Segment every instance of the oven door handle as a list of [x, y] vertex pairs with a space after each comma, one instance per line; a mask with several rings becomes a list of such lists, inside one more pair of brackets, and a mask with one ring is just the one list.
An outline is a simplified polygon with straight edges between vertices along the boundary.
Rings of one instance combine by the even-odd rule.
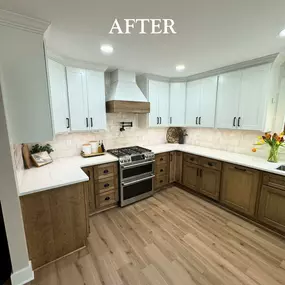
[[137, 181], [127, 182], [129, 183], [122, 182], [122, 186], [125, 186], [123, 187], [127, 186], [139, 183], [140, 182], [151, 179], [155, 177], [155, 175], [152, 175], [150, 176], [136, 180]]
[[153, 160], [149, 161], [140, 163], [127, 166], [122, 165], [121, 168], [123, 169], [127, 169], [136, 167], [144, 165], [151, 164], [155, 162], [156, 161]]

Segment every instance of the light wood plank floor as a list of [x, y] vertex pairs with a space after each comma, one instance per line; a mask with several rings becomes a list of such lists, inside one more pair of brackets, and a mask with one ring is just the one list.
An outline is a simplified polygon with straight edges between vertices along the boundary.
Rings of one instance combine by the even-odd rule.
[[169, 284], [186, 285], [239, 285], [243, 284], [254, 285], [276, 285], [285, 284], [285, 241], [263, 230], [176, 187], [172, 187], [165, 190], [148, 199], [124, 208], [117, 208], [95, 216], [91, 218], [91, 233], [89, 237], [89, 253], [87, 250], [59, 261], [36, 272], [35, 279], [31, 284], [44, 285], [138, 285], [165, 285]]

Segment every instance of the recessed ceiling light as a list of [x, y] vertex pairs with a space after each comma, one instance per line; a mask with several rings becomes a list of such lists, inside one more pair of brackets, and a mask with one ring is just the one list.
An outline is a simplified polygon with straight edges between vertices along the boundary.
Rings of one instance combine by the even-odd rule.
[[181, 65], [176, 65], [176, 71], [181, 72], [185, 69], [185, 67], [182, 63]]
[[103, 46], [102, 44], [100, 48], [102, 52], [102, 53], [107, 54], [112, 54], [114, 49], [113, 48], [111, 45], [107, 44], [103, 44]]
[[285, 36], [285, 29], [283, 30], [279, 33], [279, 37], [282, 38], [284, 38]]

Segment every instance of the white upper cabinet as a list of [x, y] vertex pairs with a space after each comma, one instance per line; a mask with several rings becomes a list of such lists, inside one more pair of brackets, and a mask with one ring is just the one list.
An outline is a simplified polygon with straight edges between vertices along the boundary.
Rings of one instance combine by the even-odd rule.
[[229, 129], [236, 128], [237, 124], [238, 116], [239, 98], [241, 82], [241, 71], [237, 71], [224, 74], [219, 76], [218, 91], [217, 99], [216, 116], [216, 125], [215, 123], [216, 128], [224, 128]]
[[101, 130], [106, 129], [106, 109], [105, 96], [105, 92], [104, 73], [99, 71], [87, 70], [86, 73], [86, 79], [88, 99], [88, 110], [90, 125], [90, 130]]
[[89, 130], [90, 125], [88, 111], [88, 101], [86, 87], [86, 74], [85, 70], [79, 69], [77, 68], [67, 67], [67, 72], [68, 92], [70, 108], [70, 118], [71, 118], [70, 122], [72, 131], [84, 131]]
[[149, 126], [154, 127], [163, 127], [168, 126], [169, 122], [169, 83], [160, 81], [149, 80], [148, 83], [148, 98], [150, 103]]
[[217, 77], [210, 77], [202, 80], [202, 87], [200, 101], [200, 112], [199, 123], [200, 127], [202, 127], [213, 128], [215, 124], [215, 113], [216, 107], [217, 85]]
[[270, 95], [270, 72], [271, 64], [266, 64], [221, 75], [219, 78], [217, 105], [216, 116], [216, 127], [219, 128], [266, 131], [271, 131], [269, 130], [265, 130], [265, 124], [271, 126], [272, 124], [266, 120], [273, 120], [267, 117], [267, 108], [272, 102]]
[[269, 90], [269, 78], [270, 64], [260, 66], [244, 70], [242, 73], [241, 89], [239, 106], [239, 110], [238, 127], [244, 130], [264, 130], [266, 108]]
[[70, 122], [69, 109], [68, 100], [67, 87], [65, 67], [61, 64], [50, 59], [48, 61], [48, 70], [50, 86], [51, 102], [53, 118], [54, 128], [55, 133], [61, 133], [66, 132], [70, 130]]
[[172, 126], [184, 126], [185, 124], [185, 112], [186, 92], [186, 83], [184, 82], [173, 82], [175, 83], [170, 83], [170, 112], [169, 117], [170, 115], [169, 121], [169, 125]]
[[187, 88], [186, 109], [186, 125], [190, 127], [197, 127], [198, 125], [198, 121], [200, 113], [200, 101], [202, 85], [200, 79], [196, 81], [188, 82], [187, 84]]
[[186, 125], [193, 127], [208, 127], [206, 128], [214, 127], [215, 117], [216, 100], [217, 88], [217, 77], [211, 77], [207, 78], [190, 82], [187, 83], [187, 88], [186, 111]]
[[71, 131], [80, 131], [97, 130], [106, 129], [106, 118], [105, 93], [104, 72], [90, 70], [86, 70], [70, 67], [66, 67], [67, 73], [68, 92], [70, 115], [70, 125]]

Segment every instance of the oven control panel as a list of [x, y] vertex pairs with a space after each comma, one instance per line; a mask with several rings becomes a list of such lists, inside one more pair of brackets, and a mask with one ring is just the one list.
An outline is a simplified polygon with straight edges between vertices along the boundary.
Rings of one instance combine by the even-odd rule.
[[119, 160], [120, 164], [127, 164], [132, 162], [132, 160], [131, 156], [125, 155], [127, 156], [120, 157]]

